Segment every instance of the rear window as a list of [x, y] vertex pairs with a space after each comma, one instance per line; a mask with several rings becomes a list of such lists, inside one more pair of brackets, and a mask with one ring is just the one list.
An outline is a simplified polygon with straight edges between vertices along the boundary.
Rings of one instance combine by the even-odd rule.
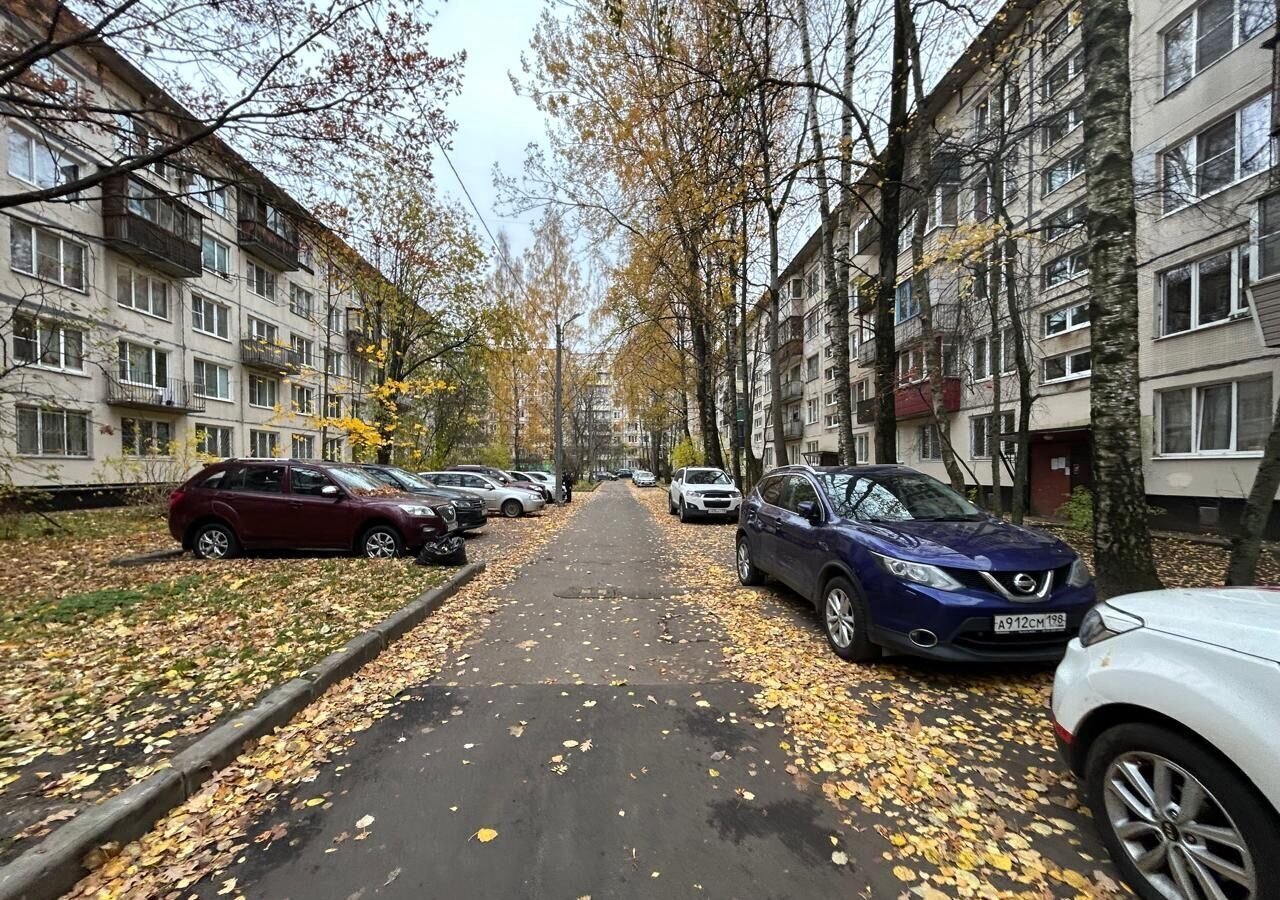
[[221, 469], [210, 474], [202, 478], [196, 480], [195, 487], [206, 489], [218, 489], [224, 486], [223, 483], [227, 476], [227, 470]]
[[283, 493], [284, 466], [268, 465], [240, 467], [229, 474], [221, 485], [223, 489], [238, 491], [260, 493]]

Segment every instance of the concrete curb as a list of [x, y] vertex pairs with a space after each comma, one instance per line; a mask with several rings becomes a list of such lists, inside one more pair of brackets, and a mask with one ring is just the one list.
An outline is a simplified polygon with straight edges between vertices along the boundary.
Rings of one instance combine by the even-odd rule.
[[180, 557], [185, 551], [180, 547], [154, 551], [131, 556], [126, 556], [110, 560], [109, 565], [115, 567], [132, 567], [144, 565], [159, 561]]
[[195, 793], [214, 772], [232, 762], [248, 744], [290, 721], [303, 708], [320, 697], [329, 687], [355, 673], [389, 645], [434, 613], [444, 602], [485, 569], [484, 561], [468, 564], [438, 588], [432, 588], [372, 628], [354, 637], [342, 648], [292, 680], [268, 692], [257, 704], [214, 728], [170, 760], [170, 766], [133, 785], [112, 798], [82, 812], [0, 870], [0, 900], [57, 900], [87, 874], [82, 860], [93, 849], [112, 842], [125, 843], [145, 834], [154, 823]]

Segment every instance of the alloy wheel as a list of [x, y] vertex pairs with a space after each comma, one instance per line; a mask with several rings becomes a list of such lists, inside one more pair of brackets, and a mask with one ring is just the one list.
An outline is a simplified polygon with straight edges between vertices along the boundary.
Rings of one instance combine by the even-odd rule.
[[827, 595], [825, 620], [828, 633], [835, 646], [846, 650], [851, 644], [856, 633], [856, 622], [850, 598], [844, 589], [837, 587], [830, 590]]
[[1139, 873], [1160, 896], [1173, 900], [1253, 900], [1258, 897], [1256, 870], [1244, 837], [1217, 799], [1194, 775], [1172, 761], [1155, 753], [1134, 751], [1114, 758], [1106, 770], [1104, 800], [1108, 823]]
[[396, 542], [394, 537], [386, 531], [379, 530], [371, 533], [366, 537], [365, 544], [366, 555], [370, 558], [386, 559], [396, 557]]
[[751, 567], [750, 550], [745, 540], [739, 542], [737, 549], [737, 568], [740, 579], [744, 582], [750, 579], [751, 573]]
[[226, 532], [218, 528], [211, 528], [203, 531], [198, 538], [197, 545], [199, 555], [207, 559], [221, 559], [227, 556], [230, 548], [230, 539]]

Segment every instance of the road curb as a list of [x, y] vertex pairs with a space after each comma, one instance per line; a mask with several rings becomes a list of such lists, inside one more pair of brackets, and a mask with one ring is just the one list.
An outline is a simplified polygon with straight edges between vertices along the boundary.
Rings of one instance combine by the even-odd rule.
[[388, 646], [435, 612], [443, 603], [485, 569], [484, 561], [468, 564], [441, 585], [426, 592], [302, 674], [268, 692], [257, 704], [215, 727], [170, 760], [169, 767], [150, 776], [100, 804], [83, 811], [0, 870], [0, 900], [54, 900], [70, 890], [87, 872], [82, 862], [87, 853], [113, 841], [124, 844], [145, 834], [157, 821], [196, 792], [216, 771], [233, 761], [247, 745], [290, 721], [302, 709], [320, 697], [329, 687], [355, 673]]
[[182, 547], [175, 547], [129, 556], [120, 557], [109, 561], [109, 565], [115, 567], [135, 567], [179, 557], [185, 552]]

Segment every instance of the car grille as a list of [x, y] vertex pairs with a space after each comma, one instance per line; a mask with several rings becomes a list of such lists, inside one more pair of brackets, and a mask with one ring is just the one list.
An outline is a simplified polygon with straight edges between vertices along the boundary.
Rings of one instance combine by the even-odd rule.
[[732, 493], [725, 491], [708, 491], [702, 493], [701, 496], [705, 499], [732, 499]]
[[[1035, 602], [1046, 577], [1053, 577], [1050, 596], [1055, 592], [1065, 586], [1072, 567], [1068, 564], [1049, 570], [1024, 570], [992, 571], [987, 573], [998, 582], [1014, 599]], [[998, 595], [988, 580], [978, 571], [966, 569], [946, 568], [947, 572], [967, 587]], [[1014, 578], [1022, 573], [1031, 576], [1035, 583], [1031, 590], [1025, 591], [1014, 585]]]
[[456, 511], [451, 503], [436, 507], [436, 511], [445, 522], [452, 522], [456, 521]]

